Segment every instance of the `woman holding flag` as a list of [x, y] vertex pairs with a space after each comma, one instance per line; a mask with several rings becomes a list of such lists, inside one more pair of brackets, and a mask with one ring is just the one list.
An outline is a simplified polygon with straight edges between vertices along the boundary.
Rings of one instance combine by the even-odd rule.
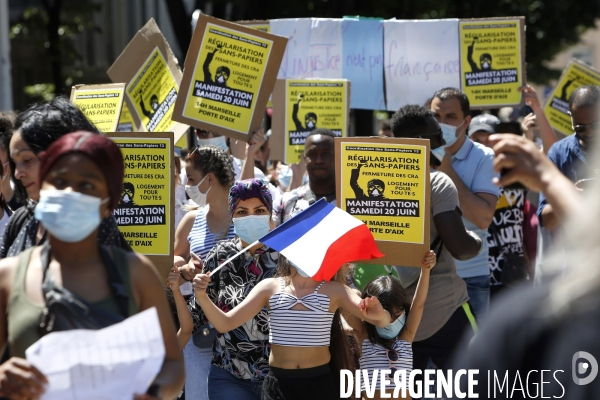
[[[226, 312], [238, 306], [263, 279], [272, 277], [276, 272], [278, 253], [261, 244], [246, 248], [251, 244], [269, 232], [274, 226], [271, 221], [272, 205], [272, 198], [268, 188], [261, 180], [253, 179], [237, 182], [230, 188], [228, 201], [229, 216], [232, 220], [235, 233], [235, 238], [219, 241], [208, 253], [203, 263], [202, 272], [206, 274], [214, 270], [225, 261], [246, 249], [212, 277], [212, 283], [204, 293], [210, 303]], [[208, 376], [208, 396], [210, 400], [260, 400], [262, 383], [269, 370], [268, 364], [270, 349], [268, 340], [269, 328], [266, 308], [249, 317], [235, 329], [227, 330], [216, 329], [219, 333], [214, 343], [212, 364]], [[195, 323], [207, 324], [208, 320], [202, 310], [198, 306], [199, 318]]]
[[[226, 313], [211, 301], [209, 292], [223, 273], [223, 269], [211, 276], [210, 270], [196, 276], [194, 282], [196, 300], [211, 323], [220, 331], [227, 331], [235, 328], [269, 309], [271, 354], [269, 360], [270, 370], [263, 386], [263, 399], [269, 400], [316, 399], [339, 399], [339, 392], [336, 374], [329, 366], [348, 368], [341, 358], [348, 356], [348, 352], [337, 354], [329, 344], [345, 343], [339, 317], [334, 315], [340, 308], [355, 317], [382, 328], [390, 324], [392, 315], [381, 306], [376, 296], [362, 299], [346, 286], [334, 281], [328, 281], [345, 261], [381, 257], [369, 229], [360, 221], [322, 200], [269, 234], [256, 235], [255, 240], [279, 249], [288, 256], [295, 253], [294, 262], [280, 255], [278, 278], [265, 279], [252, 290], [238, 306]], [[307, 253], [305, 245], [311, 242], [316, 245]], [[435, 258], [428, 257], [427, 264], [435, 263]], [[307, 259], [318, 266], [306, 265]], [[320, 260], [314, 257], [318, 253], [322, 255]], [[340, 338], [333, 336], [339, 330]]]

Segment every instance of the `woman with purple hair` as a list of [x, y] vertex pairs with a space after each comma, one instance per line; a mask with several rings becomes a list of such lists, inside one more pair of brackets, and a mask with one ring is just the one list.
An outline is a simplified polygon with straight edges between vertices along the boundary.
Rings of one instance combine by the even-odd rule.
[[[263, 378], [269, 373], [269, 326], [267, 309], [263, 308], [256, 316], [232, 331], [219, 333], [213, 347], [213, 359], [208, 378], [208, 395], [210, 400], [233, 400], [260, 399]], [[221, 241], [209, 252], [204, 261], [202, 273], [210, 273], [225, 261], [268, 233], [275, 226], [271, 220], [272, 208], [272, 199], [269, 189], [261, 180], [252, 179], [236, 182], [230, 189], [228, 200], [230, 216], [234, 226], [235, 238]], [[263, 280], [274, 276], [277, 265], [278, 253], [261, 244], [257, 244], [241, 255], [235, 258], [211, 277], [212, 281], [207, 290], [208, 298], [225, 313], [240, 304], [257, 284]], [[198, 307], [201, 322], [205, 324], [209, 321]]]

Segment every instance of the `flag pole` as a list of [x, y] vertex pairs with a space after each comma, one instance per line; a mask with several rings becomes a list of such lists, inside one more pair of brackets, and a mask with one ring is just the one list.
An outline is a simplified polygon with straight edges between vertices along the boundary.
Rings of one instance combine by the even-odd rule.
[[215, 273], [228, 263], [243, 253], [244, 253], [252, 247], [260, 243], [258, 240], [253, 243], [249, 245], [248, 246], [229, 258], [222, 263], [216, 268], [212, 271], [210, 273], [211, 275]]

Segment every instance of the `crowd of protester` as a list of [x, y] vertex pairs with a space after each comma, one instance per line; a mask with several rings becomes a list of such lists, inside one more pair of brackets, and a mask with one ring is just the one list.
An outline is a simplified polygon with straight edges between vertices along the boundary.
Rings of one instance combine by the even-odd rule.
[[[302, 160], [291, 166], [270, 158], [269, 137], [283, 132], [256, 130], [245, 144], [210, 131], [192, 128], [194, 140], [187, 149], [176, 150], [174, 167], [176, 204], [174, 258], [168, 277], [160, 277], [149, 259], [132, 251], [111, 214], [122, 199], [124, 164], [119, 148], [96, 129], [77, 108], [61, 96], [18, 113], [0, 112], [0, 307], [5, 311], [0, 319], [0, 344], [4, 350], [0, 370], [0, 397], [12, 399], [39, 398], [48, 379], [25, 359], [25, 349], [53, 329], [43, 320], [50, 290], [74, 296], [98, 313], [101, 327], [156, 306], [166, 351], [165, 361], [148, 394], [139, 394], [138, 398], [233, 399], [339, 399], [340, 370], [473, 368], [486, 369], [557, 369], [584, 345], [597, 350], [595, 334], [600, 275], [596, 267], [598, 195], [593, 148], [599, 126], [600, 87], [584, 85], [573, 92], [569, 104], [574, 134], [561, 139], [555, 134], [531, 85], [521, 88], [527, 109], [519, 121], [500, 120], [505, 113], [474, 113], [465, 94], [456, 88], [440, 88], [425, 105], [406, 105], [380, 124], [379, 137], [427, 139], [430, 144], [430, 252], [423, 254], [423, 268], [358, 263], [341, 266], [335, 278], [325, 283], [311, 279], [290, 259], [261, 244], [249, 245], [322, 199], [336, 205], [335, 133], [326, 129], [314, 129], [306, 139]], [[569, 385], [569, 398], [586, 398], [597, 386]], [[212, 271], [246, 247], [246, 251], [217, 272]], [[179, 287], [192, 284], [193, 294], [183, 296]], [[233, 156], [233, 147], [242, 145], [244, 159]], [[369, 394], [363, 385], [361, 398], [379, 398], [380, 394]], [[516, 132], [503, 132], [506, 121], [517, 127]], [[65, 329], [90, 328], [84, 324]], [[554, 385], [547, 393], [560, 393]]]

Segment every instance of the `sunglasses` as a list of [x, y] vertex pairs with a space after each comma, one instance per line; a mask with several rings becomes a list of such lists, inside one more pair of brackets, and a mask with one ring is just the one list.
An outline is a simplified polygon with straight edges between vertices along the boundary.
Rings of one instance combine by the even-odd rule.
[[388, 379], [392, 380], [397, 370], [397, 368], [393, 367], [392, 363], [398, 361], [399, 357], [398, 353], [396, 351], [392, 350], [387, 350], [386, 353], [388, 361], [388, 364], [390, 372], [388, 375]]
[[596, 131], [600, 130], [600, 121], [599, 121], [589, 124], [584, 124], [574, 125], [573, 130], [577, 133], [584, 133], [589, 127], [592, 131]]

